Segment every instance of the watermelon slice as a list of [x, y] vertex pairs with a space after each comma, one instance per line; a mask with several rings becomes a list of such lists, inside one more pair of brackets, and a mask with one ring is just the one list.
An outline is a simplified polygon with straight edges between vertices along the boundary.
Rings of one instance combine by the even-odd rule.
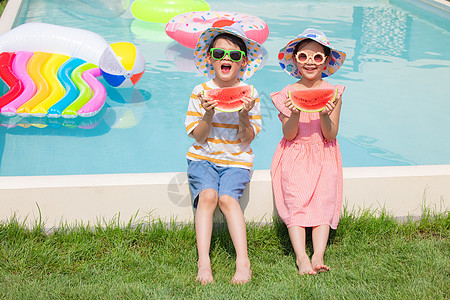
[[301, 90], [291, 91], [288, 92], [288, 96], [295, 107], [302, 111], [311, 113], [321, 111], [326, 108], [326, 104], [330, 101], [334, 101], [338, 95], [338, 91], [342, 90], [343, 93], [344, 86], [337, 86], [336, 88], [314, 89]]
[[215, 109], [224, 112], [235, 112], [241, 110], [243, 107], [242, 99], [247, 96], [251, 96], [253, 93], [253, 85], [247, 85], [245, 86], [231, 87], [215, 89], [205, 90], [203, 91], [203, 95], [209, 97], [210, 99], [218, 101], [218, 103]]

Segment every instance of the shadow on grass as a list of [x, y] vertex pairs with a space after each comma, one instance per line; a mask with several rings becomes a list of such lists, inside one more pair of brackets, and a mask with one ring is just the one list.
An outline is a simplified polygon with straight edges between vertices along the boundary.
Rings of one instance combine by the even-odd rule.
[[[290, 241], [288, 229], [284, 223], [279, 216], [275, 216], [273, 222], [273, 226], [275, 230], [279, 240], [282, 248], [285, 255], [295, 255], [294, 250]], [[306, 227], [306, 248], [309, 255], [312, 255], [314, 251], [313, 249], [312, 234], [312, 227]], [[330, 229], [329, 240], [328, 238], [327, 246], [331, 245], [334, 241], [336, 236], [336, 230]]]
[[[260, 224], [259, 225], [247, 224], [248, 239], [250, 243], [254, 243], [254, 245], [249, 245], [249, 248], [254, 247], [259, 247], [260, 240], [255, 241], [251, 234], [252, 230], [252, 226], [266, 227], [266, 230], [271, 231], [273, 234], [267, 233], [267, 237], [274, 236], [279, 244], [277, 248], [281, 249], [282, 253], [287, 256], [291, 256], [295, 261], [295, 255], [293, 247], [290, 240], [288, 230], [286, 226], [280, 218], [277, 216], [273, 218], [273, 223], [268, 226]], [[231, 257], [236, 258], [236, 253], [228, 228], [227, 224], [225, 219], [214, 222], [211, 240], [210, 255], [217, 249], [222, 249]], [[313, 255], [312, 228], [306, 228], [306, 248], [309, 255]], [[336, 230], [330, 230], [330, 233], [327, 245], [330, 245], [334, 243], [336, 236]]]

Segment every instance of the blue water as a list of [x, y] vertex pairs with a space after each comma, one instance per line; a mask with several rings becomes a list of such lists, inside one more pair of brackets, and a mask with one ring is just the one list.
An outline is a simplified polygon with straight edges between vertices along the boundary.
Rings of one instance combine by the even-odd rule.
[[[252, 145], [256, 156], [254, 169], [269, 169], [273, 152], [281, 136], [281, 125], [268, 95], [295, 81], [281, 70], [277, 61], [278, 50], [307, 27], [316, 27], [327, 34], [333, 45], [347, 53], [347, 59], [343, 67], [329, 79], [329, 83], [346, 85], [339, 134], [344, 167], [393, 166], [438, 164], [450, 164], [450, 83], [450, 12], [443, 10], [427, 11], [410, 1], [300, 1], [272, 1], [250, 0], [243, 2], [210, 0], [211, 10], [234, 10], [259, 16], [266, 21], [270, 29], [269, 38], [263, 45], [265, 55], [264, 68], [247, 81], [260, 92], [264, 127]], [[146, 72], [134, 89], [121, 90], [109, 88], [106, 106], [96, 118], [85, 121], [76, 120], [65, 124], [36, 119], [21, 120], [22, 126], [0, 126], [0, 176], [168, 172], [186, 171], [185, 154], [192, 140], [185, 135], [184, 120], [189, 96], [194, 86], [207, 80], [193, 68], [192, 51], [165, 36], [164, 25], [153, 24], [134, 19], [128, 12], [119, 15], [99, 7], [91, 9], [82, 1], [25, 0], [16, 25], [27, 22], [43, 22], [86, 29], [101, 34], [108, 42], [129, 41], [138, 45], [146, 60]], [[1, 118], [2, 124], [16, 124], [18, 120]], [[116, 2], [127, 6], [126, 0]]]

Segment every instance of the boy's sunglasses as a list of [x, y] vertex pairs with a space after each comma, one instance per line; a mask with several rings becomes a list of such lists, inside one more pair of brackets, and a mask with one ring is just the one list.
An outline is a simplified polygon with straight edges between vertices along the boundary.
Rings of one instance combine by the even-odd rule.
[[245, 55], [245, 52], [240, 50], [226, 50], [219, 48], [211, 48], [210, 51], [212, 58], [216, 60], [220, 60], [224, 58], [227, 54], [229, 58], [229, 59], [235, 62], [240, 62]]
[[307, 63], [311, 58], [311, 60], [314, 64], [319, 65], [323, 63], [325, 61], [326, 57], [323, 53], [319, 52], [314, 53], [310, 56], [309, 54], [304, 51], [299, 51], [301, 52], [297, 52], [296, 57], [295, 55], [297, 61], [300, 63]]

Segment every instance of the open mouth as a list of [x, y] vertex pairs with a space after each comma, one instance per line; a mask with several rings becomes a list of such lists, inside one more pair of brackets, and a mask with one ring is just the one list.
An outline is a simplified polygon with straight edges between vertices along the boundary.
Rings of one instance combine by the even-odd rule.
[[225, 63], [221, 65], [221, 70], [223, 73], [227, 73], [231, 71], [231, 65], [229, 64]]

